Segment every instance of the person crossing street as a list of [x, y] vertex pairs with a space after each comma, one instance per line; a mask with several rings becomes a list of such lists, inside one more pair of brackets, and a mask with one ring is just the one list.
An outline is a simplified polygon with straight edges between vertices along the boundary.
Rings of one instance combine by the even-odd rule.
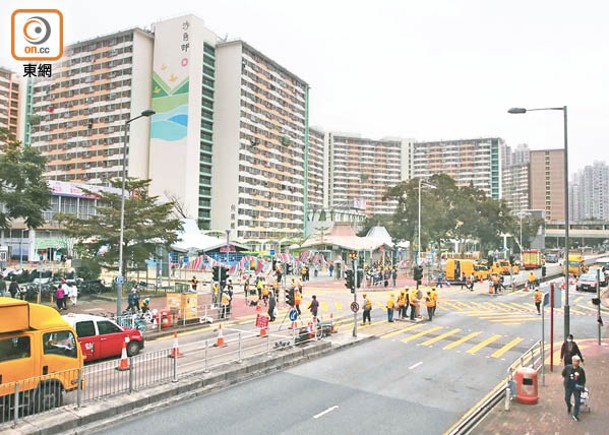
[[388, 300], [387, 299], [387, 304], [386, 309], [387, 307], [387, 312], [388, 322], [394, 322], [393, 318], [395, 306], [396, 304], [395, 297], [394, 293], [391, 293]]
[[364, 300], [363, 309], [363, 321], [362, 325], [365, 325], [367, 319], [369, 326], [371, 323], [371, 318], [372, 302], [370, 298], [368, 297], [366, 293], [364, 293], [363, 296]]
[[537, 311], [538, 315], [542, 314], [541, 313], [541, 306], [543, 295], [542, 291], [538, 288], [534, 293], [534, 301]]
[[428, 321], [432, 321], [433, 317], [433, 313], [435, 305], [435, 300], [433, 295], [432, 294], [431, 290], [428, 290], [427, 293], [425, 300], [426, 300], [426, 304], [428, 316]]
[[528, 289], [531, 290], [535, 289], [536, 287], [537, 278], [534, 272], [532, 271], [531, 271], [528, 276], [527, 281], [528, 279]]

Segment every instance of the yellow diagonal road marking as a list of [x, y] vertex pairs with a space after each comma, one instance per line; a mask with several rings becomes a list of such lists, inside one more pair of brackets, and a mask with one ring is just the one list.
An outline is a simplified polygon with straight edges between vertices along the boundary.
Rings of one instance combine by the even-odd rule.
[[462, 330], [458, 328], [444, 333], [436, 337], [430, 339], [422, 343], [421, 344], [421, 345], [426, 346], [428, 346], [448, 337], [453, 335], [461, 331]]
[[581, 296], [577, 297], [574, 301], [574, 303], [579, 303], [583, 298], [584, 297]]
[[449, 344], [442, 349], [446, 350], [449, 350], [454, 348], [477, 336], [481, 334], [481, 331], [476, 331], [478, 332], [473, 332], [452, 343]]
[[328, 310], [328, 304], [325, 302], [321, 302], [320, 305], [321, 309], [323, 312], [327, 312]]
[[417, 323], [419, 324], [414, 324], [404, 328], [402, 328], [396, 331], [393, 331], [384, 335], [379, 338], [383, 339], [386, 339], [400, 334], [403, 332], [419, 328], [419, 327], [423, 326], [423, 323]]
[[447, 301], [443, 301], [444, 304], [449, 306], [458, 311], [464, 311], [464, 309], [462, 307], [458, 306], [451, 302]]
[[342, 311], [343, 309], [343, 305], [339, 302], [335, 302], [335, 306], [337, 310], [338, 311]]
[[467, 350], [466, 352], [473, 355], [481, 349], [487, 346], [502, 337], [500, 336], [502, 335], [494, 335], [484, 340], [480, 343]]
[[519, 337], [517, 337], [492, 354], [490, 358], [499, 358], [503, 355], [508, 351], [523, 341], [523, 339]]
[[527, 322], [535, 321], [539, 321], [539, 318], [535, 317], [510, 317], [512, 318], [500, 319], [484, 319], [493, 323], [512, 322], [520, 322], [529, 321]]
[[441, 326], [436, 326], [425, 330], [411, 336], [405, 338], [401, 340], [401, 342], [406, 343], [412, 341], [425, 335], [444, 328]]

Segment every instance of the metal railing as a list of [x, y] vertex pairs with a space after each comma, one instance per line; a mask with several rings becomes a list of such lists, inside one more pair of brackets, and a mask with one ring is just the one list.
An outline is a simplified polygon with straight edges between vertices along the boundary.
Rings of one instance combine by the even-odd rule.
[[270, 332], [261, 338], [256, 332], [247, 332], [225, 328], [226, 334], [220, 343], [219, 338], [193, 342], [177, 348], [177, 342], [172, 343], [172, 348], [156, 352], [146, 353], [122, 360], [111, 360], [84, 366], [82, 368], [53, 373], [49, 375], [12, 382], [0, 385], [0, 432], [12, 423], [13, 427], [21, 420], [40, 413], [66, 407], [79, 408], [87, 403], [134, 392], [149, 387], [171, 383], [196, 372], [206, 373], [212, 370], [228, 364], [239, 363], [246, 359], [293, 347], [305, 343], [316, 341], [329, 334], [329, 326], [319, 323], [311, 330], [306, 327]]
[[543, 345], [540, 339], [519, 358], [513, 362], [507, 370], [507, 378], [493, 389], [484, 402], [480, 404], [464, 416], [447, 434], [452, 435], [466, 435], [472, 432], [484, 419], [501, 401], [505, 396], [506, 410], [509, 410], [509, 404], [511, 400], [511, 390], [513, 383], [513, 376], [517, 369], [524, 367], [530, 367], [538, 371], [543, 366]]

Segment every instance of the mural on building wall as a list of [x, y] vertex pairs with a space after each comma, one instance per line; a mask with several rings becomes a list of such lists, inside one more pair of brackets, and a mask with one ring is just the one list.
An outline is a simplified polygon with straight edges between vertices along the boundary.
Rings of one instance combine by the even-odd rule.
[[152, 85], [152, 108], [156, 113], [151, 122], [151, 138], [174, 142], [183, 139], [187, 136], [188, 116], [189, 80], [190, 22], [186, 20], [175, 20], [164, 24], [162, 31], [171, 36], [158, 40], [155, 50]]

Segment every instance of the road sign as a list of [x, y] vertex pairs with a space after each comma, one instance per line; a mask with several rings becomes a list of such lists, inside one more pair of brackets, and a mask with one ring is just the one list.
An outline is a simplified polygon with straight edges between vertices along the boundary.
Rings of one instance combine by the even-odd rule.
[[353, 302], [350, 307], [351, 307], [352, 312], [358, 312], [360, 307], [359, 308], [359, 304], [357, 302]]
[[274, 256], [275, 254], [275, 249], [271, 249], [270, 252], [270, 256]]
[[119, 284], [124, 284], [125, 280], [124, 276], [117, 276], [116, 278], [116, 282]]
[[296, 321], [298, 317], [298, 313], [296, 309], [292, 308], [289, 312], [289, 318], [292, 322]]
[[543, 293], [542, 306], [545, 307], [550, 305], [550, 292], [545, 292]]

